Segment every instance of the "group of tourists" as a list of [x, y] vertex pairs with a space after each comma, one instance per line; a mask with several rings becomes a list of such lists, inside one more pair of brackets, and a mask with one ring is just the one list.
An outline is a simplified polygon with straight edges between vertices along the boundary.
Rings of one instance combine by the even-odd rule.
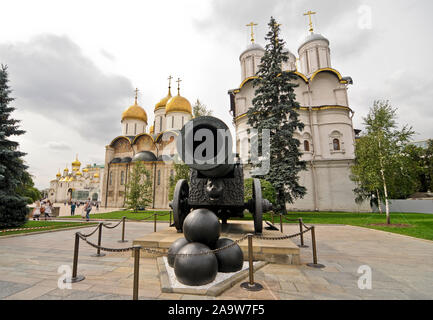
[[[99, 209], [99, 204], [100, 203], [91, 201], [89, 197], [85, 203], [84, 202], [83, 213], [83, 220], [85, 217], [86, 221], [89, 221], [89, 215], [91, 211], [93, 206], [96, 206], [97, 210]], [[75, 215], [75, 209], [79, 207], [81, 203], [76, 201], [70, 203], [71, 209], [71, 216]], [[85, 216], [84, 214], [85, 212]]]
[[41, 215], [42, 215], [46, 218], [44, 219], [50, 218], [50, 214], [51, 215], [53, 210], [53, 206], [50, 200], [45, 201], [41, 201], [37, 200], [35, 204], [35, 207], [33, 211], [33, 220], [39, 220]]
[[[33, 220], [39, 220], [42, 214], [45, 219], [50, 218], [53, 211], [53, 205], [50, 200], [37, 200], [35, 204], [35, 208], [33, 210]], [[91, 201], [89, 197], [85, 202], [82, 213], [82, 218], [89, 222], [90, 216], [89, 216], [93, 206], [95, 206], [97, 211], [99, 208], [99, 202]], [[82, 203], [77, 201], [70, 201], [71, 211], [71, 216], [74, 216], [76, 208], [79, 208]], [[66, 201], [65, 204], [66, 206]]]

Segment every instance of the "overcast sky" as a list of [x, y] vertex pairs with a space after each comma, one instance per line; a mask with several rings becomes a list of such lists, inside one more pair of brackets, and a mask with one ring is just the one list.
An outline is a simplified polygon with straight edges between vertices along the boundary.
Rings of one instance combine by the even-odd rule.
[[251, 21], [258, 23], [255, 41], [265, 46], [264, 37], [271, 14], [281, 23], [282, 36], [289, 50], [295, 54], [301, 41], [308, 33], [308, 20], [302, 14], [310, 9], [317, 12], [313, 19], [315, 31], [327, 37], [330, 42], [332, 66], [341, 72], [343, 76], [351, 76], [355, 83], [349, 87], [349, 105], [355, 111], [354, 122], [356, 128], [362, 128], [362, 120], [375, 99], [387, 99], [398, 109], [399, 123], [412, 125], [417, 133], [415, 140], [433, 138], [433, 86], [432, 1], [310, 0], [246, 0], [108, 1], [29, 1], [3, 0], [1, 5], [0, 34], [0, 63], [8, 65], [16, 112], [12, 115], [21, 121], [26, 134], [16, 139], [21, 143], [21, 150], [28, 153], [25, 158], [38, 188], [48, 187], [49, 181], [78, 155], [83, 164], [103, 163], [106, 145], [121, 132], [120, 119], [122, 111], [133, 103], [134, 88], [139, 87], [139, 104], [144, 107], [152, 124], [154, 105], [167, 94], [167, 76], [181, 77], [181, 94], [193, 103], [197, 98], [214, 111], [214, 115], [230, 124], [228, 90], [240, 86], [239, 55], [249, 43], [249, 30], [245, 25]]

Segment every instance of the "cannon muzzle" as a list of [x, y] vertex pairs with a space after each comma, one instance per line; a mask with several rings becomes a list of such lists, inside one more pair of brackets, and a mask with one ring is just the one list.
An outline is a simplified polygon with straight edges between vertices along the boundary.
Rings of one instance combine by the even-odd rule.
[[183, 126], [177, 139], [177, 150], [179, 155], [183, 162], [187, 164], [190, 168], [197, 170], [202, 175], [211, 178], [225, 177], [234, 171], [234, 155], [232, 150], [233, 144], [230, 132], [226, 124], [219, 119], [211, 116], [203, 116], [192, 119]]

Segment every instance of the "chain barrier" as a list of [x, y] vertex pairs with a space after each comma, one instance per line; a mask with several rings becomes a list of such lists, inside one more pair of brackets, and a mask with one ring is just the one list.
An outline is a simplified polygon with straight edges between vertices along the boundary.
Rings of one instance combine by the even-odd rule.
[[270, 237], [258, 235], [254, 235], [253, 237], [258, 239], [265, 240], [284, 240], [296, 237], [309, 231], [313, 228], [311, 227], [310, 227], [300, 232], [295, 234], [283, 236], [277, 237]]
[[123, 221], [123, 217], [115, 226], [110, 226], [107, 224], [103, 224], [104, 227], [108, 229], [113, 229], [120, 225]]
[[[34, 227], [28, 228], [24, 228], [8, 229], [0, 230], [1, 233], [12, 232], [16, 231], [31, 230], [45, 229], [54, 228], [57, 226], [55, 225], [50, 226]], [[63, 225], [62, 227], [76, 226], [76, 224], [70, 224], [68, 225]]]
[[91, 236], [95, 233], [96, 233], [97, 230], [98, 232], [99, 226], [99, 224], [95, 229], [95, 230], [94, 230], [90, 233], [86, 235], [84, 234], [78, 233], [84, 237], [86, 237], [86, 238]]

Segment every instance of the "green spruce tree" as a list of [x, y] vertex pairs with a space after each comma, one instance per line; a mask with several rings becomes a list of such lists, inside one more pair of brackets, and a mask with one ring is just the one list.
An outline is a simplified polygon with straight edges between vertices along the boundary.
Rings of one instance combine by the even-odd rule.
[[283, 214], [287, 214], [286, 203], [293, 203], [295, 199], [304, 197], [307, 189], [299, 184], [299, 172], [306, 169], [306, 162], [301, 160], [301, 154], [299, 150], [300, 142], [293, 136], [296, 130], [302, 131], [305, 125], [300, 121], [298, 111], [300, 106], [295, 97], [294, 89], [297, 85], [292, 81], [297, 78], [293, 73], [282, 71], [282, 65], [288, 58], [284, 51], [284, 42], [279, 36], [280, 26], [272, 16], [269, 23], [269, 31], [265, 38], [267, 42], [264, 55], [261, 60], [257, 77], [253, 82], [255, 89], [255, 97], [252, 102], [254, 106], [248, 110], [248, 124], [258, 131], [258, 146], [261, 151], [262, 137], [262, 130], [270, 129], [270, 149], [268, 155], [262, 155], [270, 161], [270, 171], [262, 177], [272, 184], [276, 192], [276, 211]]
[[22, 157], [26, 154], [18, 150], [20, 143], [10, 140], [10, 137], [24, 134], [26, 132], [19, 129], [19, 120], [12, 119], [11, 113], [16, 109], [9, 104], [15, 99], [10, 97], [11, 91], [8, 85], [8, 77], [7, 66], [1, 65], [0, 68], [0, 228], [4, 228], [17, 227], [22, 225], [26, 222], [28, 211], [27, 202], [27, 198], [21, 195], [19, 190], [23, 183], [28, 177], [26, 170], [27, 166], [23, 162]]

